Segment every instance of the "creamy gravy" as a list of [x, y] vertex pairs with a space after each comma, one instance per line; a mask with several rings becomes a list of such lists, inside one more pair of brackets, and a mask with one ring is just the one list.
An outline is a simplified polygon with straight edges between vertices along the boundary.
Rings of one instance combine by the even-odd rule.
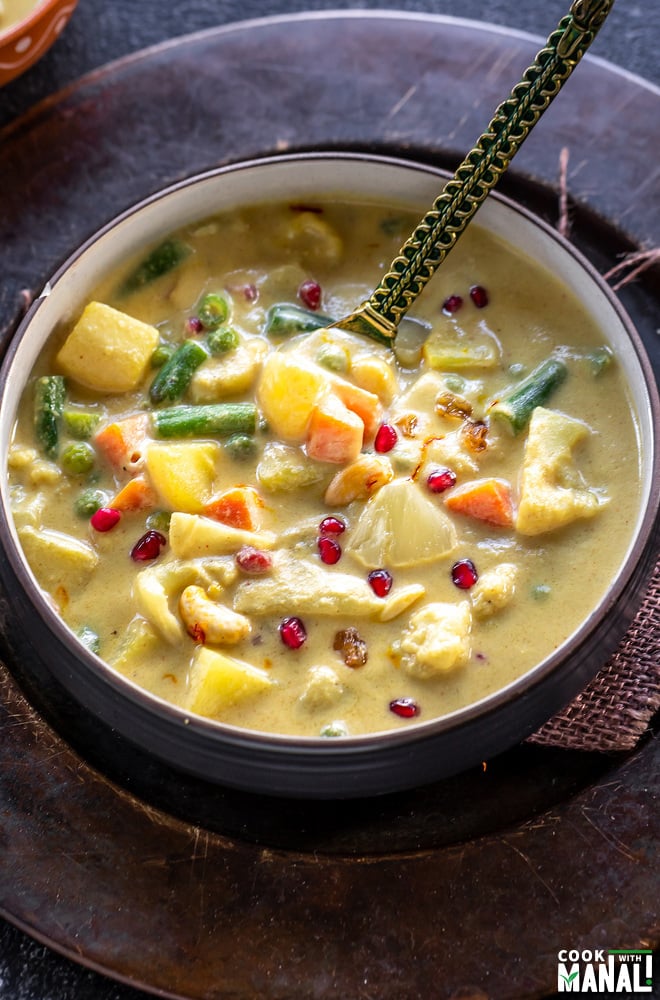
[[[635, 425], [621, 372], [586, 310], [552, 275], [474, 223], [411, 311], [425, 326], [403, 328], [397, 356], [374, 343], [341, 333], [265, 334], [268, 322], [289, 322], [288, 305], [339, 319], [367, 296], [418, 217], [377, 205], [319, 202], [309, 206], [269, 205], [220, 217], [177, 233], [166, 252], [136, 273], [134, 261], [94, 292], [102, 311], [83, 316], [79, 330], [57, 330], [25, 393], [9, 461], [16, 524], [32, 569], [70, 626], [128, 678], [169, 702], [249, 729], [311, 736], [380, 731], [442, 716], [497, 691], [539, 662], [572, 633], [603, 594], [629, 542], [639, 496], [639, 459]], [[164, 410], [256, 402], [256, 428], [233, 435], [204, 429], [165, 438], [155, 425]], [[203, 348], [202, 359], [168, 398], [150, 399], [152, 384], [184, 340]], [[528, 375], [548, 380], [547, 395], [524, 415], [515, 434], [498, 406]], [[35, 413], [36, 379], [63, 376], [65, 399], [44, 417], [42, 397]], [[96, 331], [122, 325], [107, 305], [129, 319], [128, 333], [117, 335], [114, 357], [94, 347]], [[137, 417], [140, 433], [120, 455], [112, 428]], [[148, 530], [161, 535], [141, 543], [146, 560], [129, 555]], [[207, 295], [206, 309], [229, 313], [199, 321]], [[229, 613], [214, 632], [218, 607]], [[117, 510], [117, 524], [99, 516]]]

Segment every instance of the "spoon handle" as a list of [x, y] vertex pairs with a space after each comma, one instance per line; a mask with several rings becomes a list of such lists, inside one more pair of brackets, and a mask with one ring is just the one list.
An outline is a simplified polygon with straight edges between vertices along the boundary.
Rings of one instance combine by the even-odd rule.
[[393, 343], [399, 322], [453, 247], [479, 206], [507, 168], [526, 137], [559, 91], [589, 46], [613, 5], [614, 0], [574, 0], [568, 14], [564, 16], [508, 98], [497, 109], [487, 129], [480, 137], [397, 255], [372, 295], [353, 313], [333, 325], [369, 336], [385, 344]]

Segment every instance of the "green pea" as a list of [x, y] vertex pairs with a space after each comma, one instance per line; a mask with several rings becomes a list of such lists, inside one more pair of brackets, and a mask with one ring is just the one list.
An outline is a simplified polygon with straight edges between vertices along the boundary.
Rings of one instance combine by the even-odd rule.
[[223, 326], [212, 330], [207, 335], [206, 342], [209, 350], [212, 355], [222, 355], [237, 347], [239, 343], [239, 336], [237, 332], [233, 327], [227, 326]]
[[340, 720], [337, 720], [324, 726], [320, 732], [320, 736], [326, 738], [335, 738], [349, 735], [348, 734], [348, 730], [344, 722]]
[[171, 512], [159, 510], [149, 514], [146, 520], [146, 525], [149, 529], [158, 531], [162, 533], [166, 533], [169, 531], [171, 516]]
[[95, 452], [92, 446], [84, 442], [76, 442], [65, 447], [60, 456], [60, 464], [63, 471], [69, 475], [80, 475], [90, 472], [95, 463]]
[[62, 417], [65, 430], [69, 436], [77, 440], [86, 440], [91, 437], [100, 422], [101, 418], [100, 414], [78, 410], [64, 410]]
[[203, 297], [197, 309], [197, 315], [206, 330], [215, 330], [228, 320], [230, 313], [230, 300], [221, 294], [211, 293]]
[[330, 370], [340, 373], [346, 373], [349, 369], [349, 359], [347, 351], [338, 344], [327, 343], [321, 346], [316, 355], [316, 359], [317, 363]]
[[155, 348], [151, 355], [150, 364], [153, 369], [160, 368], [172, 357], [176, 348], [171, 344], [162, 343]]
[[232, 459], [237, 460], [244, 460], [253, 456], [256, 451], [256, 442], [253, 436], [242, 434], [234, 434], [225, 443], [225, 449]]
[[74, 510], [77, 515], [83, 518], [89, 518], [99, 509], [105, 505], [109, 499], [107, 494], [103, 491], [99, 489], [88, 488], [82, 491], [75, 500], [74, 506]]
[[532, 597], [536, 600], [546, 600], [550, 596], [552, 588], [546, 584], [538, 584], [532, 587]]

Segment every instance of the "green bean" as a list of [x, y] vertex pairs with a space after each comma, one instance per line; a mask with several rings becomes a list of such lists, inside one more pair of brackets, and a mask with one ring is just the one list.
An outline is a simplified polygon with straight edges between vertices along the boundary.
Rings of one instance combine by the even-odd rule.
[[175, 268], [192, 252], [191, 248], [180, 240], [168, 239], [152, 250], [126, 278], [121, 284], [117, 294], [122, 297], [133, 293], [151, 283]]
[[156, 404], [166, 400], [174, 400], [179, 398], [183, 395], [191, 380], [195, 370], [209, 357], [205, 347], [198, 341], [192, 340], [185, 340], [176, 350], [159, 371], [152, 383], [149, 392], [152, 403]]
[[311, 332], [335, 322], [329, 317], [303, 308], [292, 303], [279, 303], [270, 307], [266, 315], [264, 332], [275, 337], [289, 336], [298, 333]]
[[202, 436], [230, 436], [234, 434], [252, 434], [256, 431], [257, 415], [256, 406], [252, 403], [224, 403], [197, 405], [183, 405], [155, 411], [152, 416], [155, 433], [162, 438], [176, 438]]
[[563, 381], [567, 374], [567, 367], [560, 359], [551, 357], [543, 362], [515, 387], [496, 400], [489, 410], [490, 415], [503, 421], [514, 435], [520, 433], [526, 426], [534, 409], [543, 404]]
[[38, 378], [35, 388], [35, 403], [34, 407], [35, 431], [38, 442], [49, 457], [54, 457], [57, 452], [59, 441], [59, 428], [62, 416], [65, 397], [65, 382], [63, 376], [55, 375], [51, 375]]

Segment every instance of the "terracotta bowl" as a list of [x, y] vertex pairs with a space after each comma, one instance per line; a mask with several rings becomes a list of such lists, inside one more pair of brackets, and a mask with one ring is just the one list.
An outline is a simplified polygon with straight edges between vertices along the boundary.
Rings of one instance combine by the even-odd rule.
[[[653, 373], [639, 337], [615, 296], [583, 257], [553, 230], [510, 200], [491, 194], [478, 213], [478, 223], [500, 235], [555, 272], [594, 315], [622, 365], [637, 412], [642, 466], [641, 500], [627, 550], [599, 605], [562, 646], [509, 686], [451, 715], [383, 733], [330, 740], [260, 734], [188, 714], [138, 688], [81, 645], [45, 599], [23, 557], [10, 512], [6, 468], [1, 471], [0, 535], [5, 553], [0, 562], [0, 616], [9, 658], [36, 687], [50, 681], [87, 713], [167, 765], [208, 782], [274, 795], [316, 798], [349, 797], [385, 793], [430, 782], [472, 766], [523, 740], [582, 689], [601, 667], [621, 639], [639, 605], [657, 549], [660, 519], [659, 403]], [[183, 225], [230, 207], [260, 200], [306, 199], [328, 189], [427, 207], [441, 190], [446, 176], [431, 168], [385, 158], [348, 154], [322, 153], [259, 160], [227, 167], [185, 181], [150, 198], [117, 218], [76, 251], [52, 278], [33, 305], [9, 347], [0, 374], [0, 449], [6, 455], [22, 389], [50, 331], [78, 316], [93, 287], [122, 259]]]
[[0, 32], [0, 87], [20, 75], [33, 65], [54, 43], [66, 26], [77, 4], [77, 0], [43, 0], [34, 6], [27, 16]]

